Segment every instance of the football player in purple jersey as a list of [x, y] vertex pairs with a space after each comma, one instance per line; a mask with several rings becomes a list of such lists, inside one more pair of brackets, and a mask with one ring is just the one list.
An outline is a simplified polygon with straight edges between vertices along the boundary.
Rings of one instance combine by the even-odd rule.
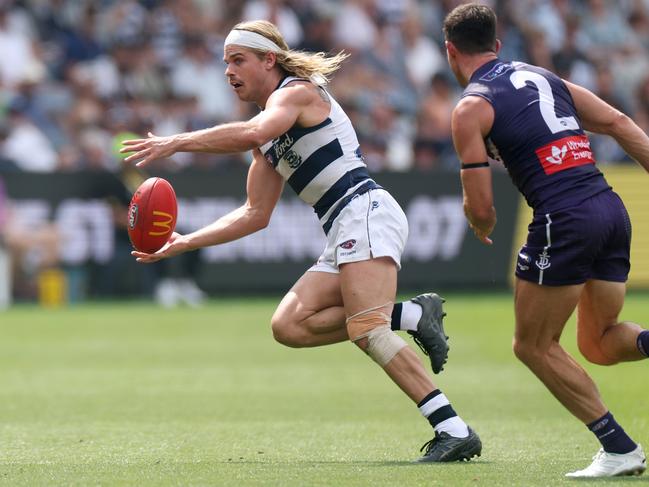
[[443, 24], [449, 63], [464, 92], [451, 117], [453, 140], [460, 160], [465, 212], [470, 226], [479, 240], [489, 245], [496, 220], [488, 156], [502, 161], [516, 185], [534, 211], [526, 243], [519, 252], [516, 267], [515, 308], [516, 323], [513, 347], [516, 354], [575, 417], [584, 422], [600, 441], [602, 447], [587, 468], [566, 474], [570, 477], [602, 477], [643, 473], [647, 460], [641, 446], [631, 439], [606, 408], [592, 379], [558, 343], [567, 320], [577, 308], [577, 338], [580, 351], [588, 361], [602, 365], [645, 359], [649, 350], [649, 332], [636, 323], [619, 321], [629, 269], [631, 225], [624, 205], [597, 168], [585, 130], [612, 136], [645, 170], [649, 171], [649, 137], [629, 118], [586, 89], [563, 80], [544, 68], [499, 59], [500, 42], [496, 37], [496, 16], [491, 8], [476, 4], [465, 4], [450, 11]]

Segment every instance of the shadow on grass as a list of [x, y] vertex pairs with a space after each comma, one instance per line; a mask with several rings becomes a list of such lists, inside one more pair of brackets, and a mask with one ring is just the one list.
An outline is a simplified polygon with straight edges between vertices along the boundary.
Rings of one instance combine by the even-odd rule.
[[302, 461], [277, 461], [273, 460], [265, 461], [261, 459], [257, 460], [248, 460], [244, 458], [237, 459], [216, 461], [213, 463], [224, 464], [238, 464], [275, 465], [313, 466], [311, 467], [339, 465], [346, 466], [389, 467], [409, 467], [432, 468], [450, 467], [455, 468], [468, 468], [472, 465], [481, 466], [490, 464], [494, 462], [484, 460], [473, 460], [469, 462], [418, 463], [418, 462], [402, 460], [400, 461], [395, 460], [381, 461], [358, 461], [350, 460], [310, 461], [306, 460]]
[[584, 485], [585, 482], [596, 482], [594, 483], [611, 482], [619, 483], [626, 482], [631, 482], [649, 484], [649, 476], [639, 476], [634, 476], [605, 477], [595, 478], [565, 478], [564, 482], [570, 483], [574, 483], [577, 485]]

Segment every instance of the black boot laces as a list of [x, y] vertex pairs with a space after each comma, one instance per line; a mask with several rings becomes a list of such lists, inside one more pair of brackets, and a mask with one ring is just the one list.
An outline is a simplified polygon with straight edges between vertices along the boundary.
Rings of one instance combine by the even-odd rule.
[[420, 452], [424, 452], [424, 456], [428, 455], [434, 448], [438, 441], [439, 441], [440, 437], [439, 433], [435, 432], [435, 437], [430, 440], [423, 445], [420, 449]]
[[429, 354], [427, 350], [424, 347], [417, 333], [413, 331], [408, 331], [408, 332], [413, 338], [413, 340], [418, 346], [427, 357]]

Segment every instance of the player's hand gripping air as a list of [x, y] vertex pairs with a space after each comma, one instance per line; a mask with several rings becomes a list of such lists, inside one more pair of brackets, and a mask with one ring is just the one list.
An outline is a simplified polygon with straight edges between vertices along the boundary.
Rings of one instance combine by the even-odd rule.
[[135, 166], [143, 166], [156, 159], [168, 157], [172, 156], [176, 151], [174, 146], [172, 137], [162, 137], [156, 136], [152, 133], [148, 132], [148, 138], [144, 139], [137, 139], [127, 140], [123, 142], [124, 147], [120, 149], [120, 153], [133, 153], [124, 159], [124, 162], [129, 163], [142, 159]]

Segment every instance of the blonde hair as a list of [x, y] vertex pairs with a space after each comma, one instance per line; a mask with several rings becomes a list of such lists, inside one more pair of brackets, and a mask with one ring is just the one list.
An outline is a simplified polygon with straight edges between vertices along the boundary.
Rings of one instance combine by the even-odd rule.
[[[349, 54], [342, 51], [332, 56], [322, 52], [313, 53], [294, 50], [289, 48], [278, 29], [273, 23], [263, 20], [242, 22], [234, 26], [232, 30], [245, 30], [259, 34], [274, 42], [282, 51], [276, 53], [277, 63], [287, 74], [301, 78], [307, 78], [318, 84], [325, 84], [330, 80], [330, 76], [339, 69], [343, 61], [348, 58]], [[250, 48], [259, 55], [264, 55], [267, 51]]]

